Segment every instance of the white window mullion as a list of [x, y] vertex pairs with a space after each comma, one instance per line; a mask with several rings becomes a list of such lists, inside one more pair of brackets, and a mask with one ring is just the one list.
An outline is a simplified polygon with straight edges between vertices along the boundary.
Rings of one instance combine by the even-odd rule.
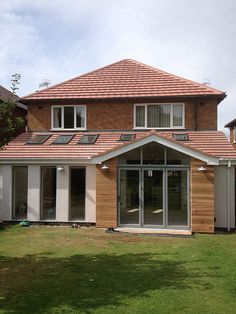
[[173, 104], [171, 104], [171, 108], [170, 117], [170, 128], [173, 128]]
[[76, 116], [76, 108], [78, 107], [74, 106], [74, 128], [75, 130], [77, 125]]

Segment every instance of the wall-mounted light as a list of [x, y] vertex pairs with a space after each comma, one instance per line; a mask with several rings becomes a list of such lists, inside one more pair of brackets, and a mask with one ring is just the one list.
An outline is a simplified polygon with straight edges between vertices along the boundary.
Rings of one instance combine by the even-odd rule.
[[109, 166], [108, 166], [104, 164], [103, 164], [101, 168], [103, 170], [108, 170], [109, 168]]
[[202, 172], [207, 170], [206, 167], [202, 166], [201, 165], [198, 169], [198, 171], [202, 171]]
[[57, 167], [57, 170], [60, 171], [64, 171], [64, 167], [60, 165], [60, 166]]

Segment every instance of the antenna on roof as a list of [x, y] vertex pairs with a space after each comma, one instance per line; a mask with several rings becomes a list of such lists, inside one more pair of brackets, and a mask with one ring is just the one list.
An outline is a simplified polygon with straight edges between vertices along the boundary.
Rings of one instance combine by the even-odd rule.
[[211, 80], [209, 78], [205, 78], [203, 82], [203, 85], [207, 85], [207, 86], [211, 85]]
[[43, 80], [39, 85], [39, 89], [42, 89], [50, 87], [48, 86], [51, 85], [51, 81], [47, 79], [43, 79]]

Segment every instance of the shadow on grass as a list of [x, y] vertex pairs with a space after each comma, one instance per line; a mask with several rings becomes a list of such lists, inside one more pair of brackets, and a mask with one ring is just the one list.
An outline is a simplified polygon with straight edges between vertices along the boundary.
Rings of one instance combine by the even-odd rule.
[[[0, 307], [6, 313], [50, 313], [54, 308], [53, 313], [65, 313], [76, 312], [91, 313], [96, 308], [107, 306], [114, 307], [124, 304], [124, 298], [137, 297], [148, 297], [148, 293], [156, 290], [169, 288], [181, 290], [182, 289], [192, 288], [192, 281], [188, 280], [190, 275], [186, 268], [185, 262], [167, 260], [174, 257], [166, 255], [164, 260], [163, 255], [153, 254], [129, 254], [117, 255], [109, 254], [87, 255], [75, 255], [68, 258], [55, 258], [49, 253], [46, 255], [31, 255], [21, 258], [11, 258], [0, 256], [0, 274], [1, 278], [0, 289], [1, 302]], [[204, 287], [199, 276], [201, 270], [194, 270], [194, 276], [191, 272], [191, 278], [200, 289], [205, 289], [211, 287]]]

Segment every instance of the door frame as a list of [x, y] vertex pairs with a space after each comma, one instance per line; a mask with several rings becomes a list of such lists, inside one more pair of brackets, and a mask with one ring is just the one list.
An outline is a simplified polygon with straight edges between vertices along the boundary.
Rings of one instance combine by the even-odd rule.
[[[185, 167], [181, 166], [180, 167], [172, 166], [165, 166], [163, 167], [151, 165], [146, 165], [142, 166], [119, 166], [118, 169], [117, 200], [117, 217], [118, 221], [117, 222], [119, 227], [148, 228], [163, 229], [167, 229], [190, 230], [191, 228], [191, 219], [190, 196], [190, 171], [189, 167]], [[168, 170], [179, 171], [186, 171], [187, 175], [187, 225], [185, 226], [173, 225], [169, 226], [168, 223]], [[150, 225], [144, 224], [144, 170], [163, 171], [163, 211], [164, 209], [163, 218], [163, 225]], [[123, 170], [135, 170], [139, 172], [139, 224], [120, 224], [120, 202], [121, 184], [120, 177], [121, 179], [120, 172]]]

